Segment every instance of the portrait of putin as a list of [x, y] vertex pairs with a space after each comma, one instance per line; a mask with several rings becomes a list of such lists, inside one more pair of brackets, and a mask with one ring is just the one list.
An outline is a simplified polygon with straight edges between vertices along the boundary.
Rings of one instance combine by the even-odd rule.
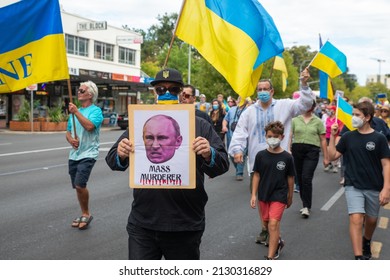
[[155, 115], [146, 121], [143, 127], [143, 139], [145, 147], [147, 157], [149, 161], [155, 164], [163, 163], [169, 160], [174, 156], [175, 152], [181, 145], [183, 138], [181, 135], [179, 125], [176, 120], [169, 116], [165, 115]]

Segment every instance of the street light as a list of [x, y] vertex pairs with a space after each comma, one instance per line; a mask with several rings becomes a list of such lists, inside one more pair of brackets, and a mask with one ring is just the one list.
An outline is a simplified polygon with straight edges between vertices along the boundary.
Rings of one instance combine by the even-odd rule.
[[379, 64], [379, 70], [377, 80], [378, 84], [380, 82], [381, 72], [381, 63], [386, 61], [383, 59], [375, 58], [371, 58], [369, 59], [376, 60]]

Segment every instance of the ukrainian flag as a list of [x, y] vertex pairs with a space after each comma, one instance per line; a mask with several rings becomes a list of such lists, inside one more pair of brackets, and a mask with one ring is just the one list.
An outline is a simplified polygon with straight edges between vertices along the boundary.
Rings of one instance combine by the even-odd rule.
[[[320, 70], [319, 69], [319, 73], [320, 93], [320, 98], [327, 99], [328, 99], [331, 101], [332, 101], [334, 97], [332, 84], [330, 79], [328, 75]], [[323, 47], [321, 35], [319, 33], [319, 48], [321, 49]]]
[[4, 93], [11, 92], [22, 89], [32, 84], [65, 79], [69, 79], [67, 60], [59, 5], [58, 0], [41, 0], [37, 1], [29, 0], [24, 0], [4, 6], [0, 5], [0, 31], [2, 43], [0, 45], [0, 93]]
[[339, 76], [347, 70], [347, 60], [345, 55], [335, 47], [328, 41], [327, 41], [314, 58], [310, 64], [311, 66], [315, 67], [329, 75], [329, 77], [333, 78]]
[[271, 17], [257, 0], [186, 0], [178, 21], [176, 35], [182, 40], [194, 46], [211, 65], [225, 77], [235, 92], [241, 96], [242, 100], [253, 94], [261, 75], [263, 62], [284, 51], [284, 47], [280, 35]]
[[352, 119], [353, 107], [347, 102], [339, 95], [338, 94], [337, 107], [337, 119], [339, 119], [345, 125], [346, 125], [349, 130], [352, 130], [350, 131], [357, 129], [352, 126]]
[[283, 92], [285, 91], [287, 86], [287, 82], [288, 74], [287, 69], [284, 58], [283, 58], [282, 54], [278, 54], [280, 55], [275, 56], [275, 59], [273, 68], [282, 72], [282, 88]]

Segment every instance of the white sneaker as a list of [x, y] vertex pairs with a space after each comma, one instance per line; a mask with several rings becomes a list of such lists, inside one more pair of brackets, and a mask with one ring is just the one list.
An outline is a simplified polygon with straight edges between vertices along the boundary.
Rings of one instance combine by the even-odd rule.
[[331, 170], [332, 166], [331, 164], [328, 164], [324, 169], [325, 172], [329, 172]]
[[335, 165], [332, 170], [333, 173], [338, 173], [338, 169]]
[[301, 216], [304, 218], [308, 218], [310, 214], [310, 212], [308, 208], [306, 207], [302, 209], [301, 212]]

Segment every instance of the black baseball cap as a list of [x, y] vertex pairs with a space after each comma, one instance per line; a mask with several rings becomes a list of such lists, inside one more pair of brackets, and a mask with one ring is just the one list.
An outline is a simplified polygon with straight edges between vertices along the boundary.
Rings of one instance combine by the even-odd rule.
[[158, 83], [163, 82], [172, 82], [180, 84], [182, 86], [184, 85], [181, 74], [178, 70], [171, 68], [167, 68], [160, 70], [156, 75], [155, 79], [149, 83], [153, 86]]

